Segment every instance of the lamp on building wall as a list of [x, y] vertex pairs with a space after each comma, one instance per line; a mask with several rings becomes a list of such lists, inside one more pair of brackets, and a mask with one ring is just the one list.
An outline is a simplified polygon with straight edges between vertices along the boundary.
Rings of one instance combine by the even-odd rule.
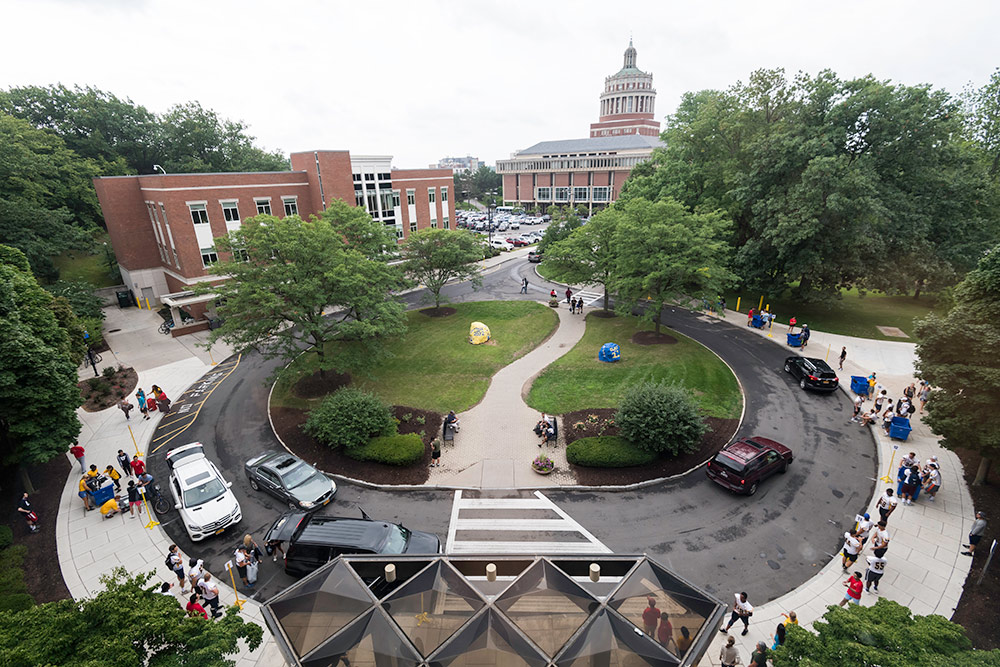
[[154, 174], [157, 170], [160, 171], [163, 175], [167, 175], [167, 173], [162, 166], [158, 164], [155, 164], [152, 166]]

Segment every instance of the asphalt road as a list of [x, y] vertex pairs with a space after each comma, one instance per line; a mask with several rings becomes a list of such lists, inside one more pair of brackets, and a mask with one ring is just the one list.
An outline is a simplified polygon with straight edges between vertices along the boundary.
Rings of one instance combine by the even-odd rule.
[[[681, 479], [633, 492], [550, 491], [545, 494], [616, 553], [649, 553], [687, 579], [724, 598], [732, 591], [746, 590], [755, 604], [778, 597], [811, 577], [841, 545], [843, 533], [871, 496], [876, 475], [873, 444], [867, 431], [848, 423], [852, 404], [840, 391], [831, 395], [803, 392], [781, 368], [789, 351], [714, 318], [678, 309], [665, 314], [663, 324], [708, 346], [731, 366], [743, 386], [747, 413], [738, 434], [769, 436], [792, 447], [796, 458], [788, 473], [768, 479], [753, 498], [737, 497], [708, 480], [701, 468]], [[248, 352], [207, 396], [200, 395], [196, 417], [148, 460], [148, 465], [166, 490], [165, 448], [200, 440], [232, 485], [245, 514], [242, 523], [221, 536], [192, 545], [173, 511], [161, 519], [169, 535], [188, 553], [202, 557], [213, 572], [224, 572], [222, 566], [246, 531], [259, 540], [285, 506], [274, 498], [251, 490], [243, 472], [243, 462], [259, 452], [280, 447], [272, 434], [265, 410], [269, 386], [264, 382], [278, 364]], [[401, 491], [373, 490], [342, 483], [336, 499], [322, 511], [331, 515], [359, 516], [358, 505], [375, 518], [399, 523], [446, 537], [454, 493], [441, 490]], [[552, 285], [539, 278], [525, 260], [500, 265], [485, 276], [482, 287], [474, 292], [468, 283], [446, 286], [444, 293], [450, 301], [544, 298]], [[262, 568], [256, 598], [267, 599], [293, 580], [267, 561]], [[403, 297], [409, 307], [420, 305], [423, 295], [419, 291]], [[532, 284], [527, 296], [518, 294], [522, 275]]]

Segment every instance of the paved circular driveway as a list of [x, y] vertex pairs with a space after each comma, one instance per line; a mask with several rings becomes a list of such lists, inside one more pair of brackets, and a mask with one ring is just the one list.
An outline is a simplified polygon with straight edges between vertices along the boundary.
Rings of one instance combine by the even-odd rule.
[[[649, 553], [689, 580], [723, 597], [734, 590], [747, 590], [755, 604], [770, 600], [798, 586], [820, 569], [840, 546], [843, 532], [871, 497], [876, 473], [872, 439], [866, 431], [849, 423], [851, 403], [841, 391], [830, 395], [802, 392], [781, 367], [790, 350], [716, 319], [678, 309], [665, 314], [663, 324], [710, 347], [732, 367], [743, 386], [747, 413], [738, 435], [764, 435], [791, 446], [796, 458], [788, 473], [768, 479], [752, 499], [732, 495], [708, 480], [700, 469], [683, 478], [634, 492], [550, 490], [546, 495], [608, 547], [619, 553]], [[243, 462], [258, 452], [278, 448], [265, 412], [269, 386], [264, 382], [278, 364], [249, 353], [205, 401], [197, 418], [168, 447], [200, 440], [232, 485], [245, 513], [241, 525], [222, 536], [192, 545], [173, 511], [163, 519], [164, 529], [186, 552], [202, 558], [218, 573], [244, 531], [260, 537], [285, 507], [275, 499], [251, 490], [242, 471]], [[357, 505], [374, 517], [437, 533], [443, 539], [448, 531], [453, 492], [429, 488], [416, 491], [374, 490], [342, 483], [336, 500], [323, 511], [328, 514], [359, 516]], [[478, 292], [466, 284], [448, 286], [444, 293], [453, 301], [536, 298], [548, 293], [551, 285], [539, 279], [527, 262], [520, 260], [499, 266], [488, 274]], [[257, 598], [267, 598], [292, 581], [268, 562], [261, 572]], [[148, 466], [165, 483], [167, 471], [161, 451], [149, 457]], [[530, 280], [533, 294], [518, 295], [522, 275]], [[405, 296], [409, 305], [419, 304], [419, 293]]]

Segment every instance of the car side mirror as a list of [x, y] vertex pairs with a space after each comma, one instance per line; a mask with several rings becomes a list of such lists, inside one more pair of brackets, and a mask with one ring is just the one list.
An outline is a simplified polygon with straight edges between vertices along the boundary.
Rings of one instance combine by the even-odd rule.
[[174, 505], [174, 509], [176, 510], [180, 510], [182, 506], [180, 505], [182, 504], [178, 503]]
[[226, 485], [227, 488], [231, 488], [232, 486], [232, 482], [227, 482]]

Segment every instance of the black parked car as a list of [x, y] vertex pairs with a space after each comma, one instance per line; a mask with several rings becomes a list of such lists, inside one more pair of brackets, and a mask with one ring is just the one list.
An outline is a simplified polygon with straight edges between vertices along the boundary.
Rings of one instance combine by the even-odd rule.
[[808, 388], [816, 390], [829, 391], [835, 391], [839, 386], [839, 379], [835, 371], [822, 359], [794, 356], [786, 359], [784, 366], [784, 370], [789, 373], [799, 381], [800, 388], [804, 389]]
[[418, 531], [412, 531], [399, 524], [372, 520], [362, 511], [363, 518], [357, 519], [290, 512], [279, 517], [265, 535], [265, 542], [277, 541], [284, 544], [285, 572], [295, 576], [304, 576], [343, 554], [437, 554], [442, 552], [440, 539], [434, 534]]
[[318, 470], [300, 459], [286, 452], [269, 452], [256, 456], [245, 463], [245, 471], [253, 490], [263, 490], [286, 502], [291, 509], [296, 510], [312, 511], [329, 503], [336, 493], [337, 489], [335, 482]]

